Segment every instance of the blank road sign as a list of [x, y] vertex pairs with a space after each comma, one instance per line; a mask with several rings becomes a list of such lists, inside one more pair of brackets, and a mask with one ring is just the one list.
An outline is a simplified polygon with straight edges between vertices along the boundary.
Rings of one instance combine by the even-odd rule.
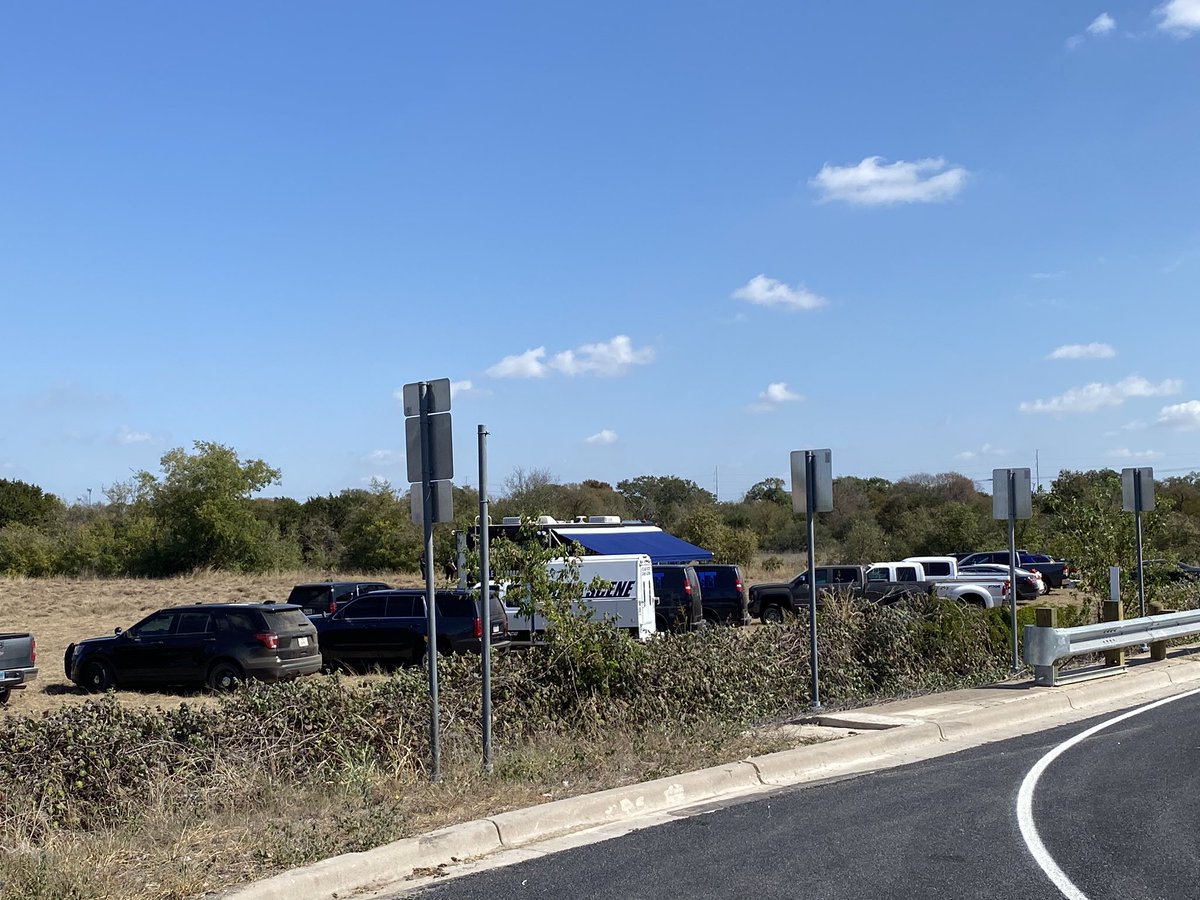
[[[430, 435], [431, 469], [429, 476], [431, 480], [447, 480], [453, 478], [453, 456], [451, 418], [451, 413], [440, 413], [428, 416]], [[407, 471], [409, 483], [418, 483], [422, 481], [422, 471], [420, 429], [421, 418], [417, 417], [405, 419], [406, 433]]]
[[[432, 514], [431, 524], [453, 522], [453, 495], [450, 481], [444, 480], [430, 482]], [[419, 482], [411, 486], [410, 493], [411, 516], [413, 524], [422, 524], [424, 516], [422, 486]]]
[[[451, 399], [450, 382], [448, 378], [427, 381], [428, 412], [433, 413], [449, 412], [451, 408]], [[420, 383], [404, 384], [403, 391], [404, 416], [409, 417], [420, 415]]]
[[806, 493], [807, 487], [805, 465], [807, 452], [813, 453], [814, 482], [813, 512], [827, 512], [833, 510], [831, 449], [818, 449], [810, 451], [792, 451], [790, 455], [793, 507], [794, 513], [806, 513]]
[[1155, 501], [1153, 471], [1153, 467], [1122, 468], [1122, 485], [1123, 507], [1124, 511], [1133, 512], [1149, 512], [1155, 509]]
[[1032, 519], [1031, 484], [1031, 470], [1027, 468], [998, 468], [993, 470], [993, 519], [1007, 520], [1010, 514], [1009, 473], [1013, 474], [1013, 498], [1015, 498], [1015, 519]]

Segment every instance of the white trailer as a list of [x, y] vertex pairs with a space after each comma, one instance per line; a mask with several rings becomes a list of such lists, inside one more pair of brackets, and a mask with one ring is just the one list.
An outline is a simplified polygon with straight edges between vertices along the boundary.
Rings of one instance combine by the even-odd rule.
[[[593, 618], [598, 621], [609, 621], [615, 627], [626, 631], [640, 640], [646, 640], [655, 634], [655, 601], [652, 562], [646, 554], [624, 554], [619, 555], [587, 556], [552, 560], [546, 565], [552, 574], [562, 573], [570, 561], [578, 566], [578, 577], [585, 590], [578, 606], [592, 611]], [[521, 613], [515, 602], [519, 586], [510, 584], [504, 600], [509, 617], [509, 629], [517, 632], [544, 631], [548, 623], [539, 612], [534, 615], [531, 622], [529, 616]], [[593, 587], [597, 578], [601, 583]]]

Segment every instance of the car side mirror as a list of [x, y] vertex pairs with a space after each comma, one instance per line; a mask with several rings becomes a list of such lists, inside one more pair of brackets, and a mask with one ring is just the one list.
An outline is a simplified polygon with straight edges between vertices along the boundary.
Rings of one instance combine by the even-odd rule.
[[114, 630], [114, 635], [121, 636], [123, 633], [121, 626], [117, 626]]

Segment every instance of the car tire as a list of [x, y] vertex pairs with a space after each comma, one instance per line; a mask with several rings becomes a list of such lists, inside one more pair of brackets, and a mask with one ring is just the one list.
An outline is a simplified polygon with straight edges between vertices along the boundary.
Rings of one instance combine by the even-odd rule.
[[91, 693], [103, 693], [115, 687], [115, 678], [111, 667], [105, 662], [98, 660], [85, 662], [80, 673], [81, 686]]
[[207, 676], [206, 683], [210, 690], [221, 692], [227, 692], [235, 689], [246, 679], [238, 664], [228, 660], [220, 660], [211, 667]]
[[721, 624], [721, 619], [716, 613], [709, 611], [705, 611], [703, 615], [703, 620], [708, 627], [715, 627]]
[[6, 704], [9, 701], [11, 693], [11, 688], [5, 687], [0, 689], [0, 705]]
[[760, 621], [765, 625], [782, 625], [784, 622], [785, 614], [782, 606], [775, 603], [771, 603], [763, 606], [760, 616]]
[[968, 605], [982, 610], [987, 608], [987, 604], [984, 598], [976, 594], [967, 594], [962, 597], [961, 600]]

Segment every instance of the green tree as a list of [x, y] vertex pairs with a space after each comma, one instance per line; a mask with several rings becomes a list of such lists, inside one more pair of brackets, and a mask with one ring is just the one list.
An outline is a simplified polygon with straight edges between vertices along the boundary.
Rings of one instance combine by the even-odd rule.
[[43, 529], [65, 510], [65, 506], [59, 498], [52, 494], [45, 493], [40, 487], [20, 481], [0, 479], [0, 528], [10, 524], [21, 524], [37, 529]]
[[642, 520], [654, 522], [668, 531], [674, 531], [680, 522], [694, 507], [716, 505], [716, 497], [710, 492], [700, 487], [693, 481], [673, 476], [651, 476], [647, 475], [619, 482], [616, 489], [625, 499], [635, 517]]
[[209, 567], [238, 571], [263, 571], [275, 565], [279, 540], [269, 524], [256, 517], [250, 501], [252, 495], [279, 481], [280, 471], [257, 459], [242, 462], [233, 449], [213, 442], [195, 441], [192, 454], [178, 447], [160, 457], [161, 479], [146, 470], [136, 474], [131, 489], [135, 513], [147, 513], [157, 527], [152, 560], [147, 561], [152, 570], [143, 574], [168, 575]]

